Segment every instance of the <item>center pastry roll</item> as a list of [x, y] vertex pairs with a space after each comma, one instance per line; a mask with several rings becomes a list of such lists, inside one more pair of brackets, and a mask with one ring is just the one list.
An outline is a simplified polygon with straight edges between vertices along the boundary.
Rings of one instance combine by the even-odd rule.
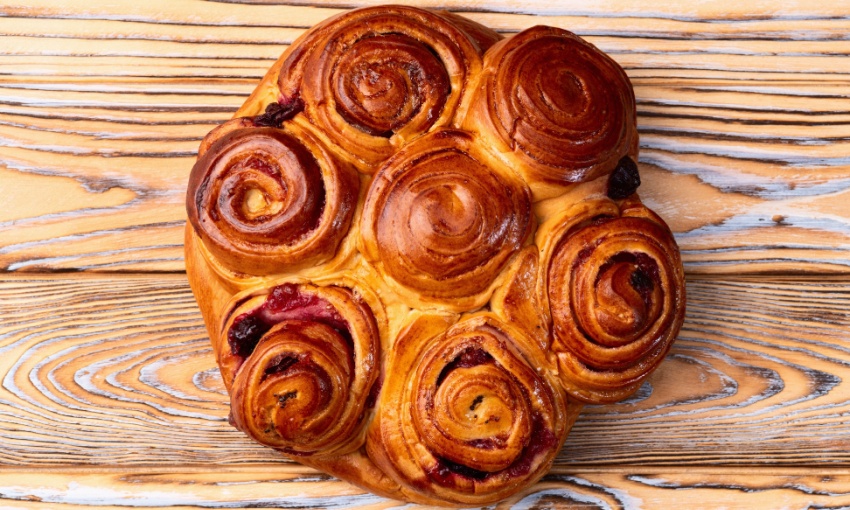
[[407, 146], [387, 162], [375, 176], [366, 198], [360, 228], [359, 249], [399, 297], [412, 307], [437, 307], [457, 312], [473, 310], [485, 304], [499, 282], [498, 276], [511, 258], [529, 239], [534, 225], [528, 188], [517, 175], [494, 162], [490, 153], [479, 147], [474, 136], [464, 131], [445, 129], [425, 135]]

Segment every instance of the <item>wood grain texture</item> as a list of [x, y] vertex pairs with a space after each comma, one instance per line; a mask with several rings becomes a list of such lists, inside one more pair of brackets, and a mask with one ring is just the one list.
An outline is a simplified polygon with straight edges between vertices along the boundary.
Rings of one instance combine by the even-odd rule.
[[[185, 185], [200, 138], [239, 106], [274, 59], [302, 30], [343, 9], [377, 2], [336, 2], [325, 8], [264, 0], [110, 2], [102, 0], [64, 4], [43, 0], [0, 3], [0, 192], [12, 200], [0, 213], [0, 267], [8, 271], [181, 271], [183, 267], [181, 234]], [[429, 0], [416, 5], [453, 9], [508, 35], [538, 23], [564, 27], [585, 36], [624, 65], [636, 88], [641, 139], [642, 198], [672, 224], [689, 273], [845, 273], [850, 271], [850, 112], [848, 19], [842, 2], [791, 2], [752, 5], [723, 2], [653, 2], [651, 10], [635, 0], [602, 3]]]
[[[195, 302], [182, 276], [107, 275], [5, 276], [0, 285], [0, 506], [11, 508], [121, 508], [125, 507], [214, 508], [393, 508], [403, 504], [381, 498], [295, 463], [251, 442], [226, 423], [227, 400]], [[573, 430], [551, 473], [535, 486], [501, 504], [498, 508], [655, 508], [673, 505], [682, 508], [841, 508], [850, 504], [850, 435], [846, 424], [850, 353], [850, 278], [812, 279], [691, 277], [688, 283], [689, 310], [681, 336], [666, 362], [635, 397], [619, 405], [587, 408]]]
[[[117, 469], [33, 471], [14, 473], [0, 471], [0, 503], [5, 508], [119, 509], [128, 507], [141, 508], [336, 508], [369, 510], [418, 507], [378, 497], [317, 472], [295, 466], [254, 465], [250, 467], [176, 471], [167, 469], [123, 470]], [[567, 508], [580, 510], [601, 509], [635, 510], [670, 507], [696, 509], [773, 510], [777, 508], [840, 509], [850, 505], [850, 475], [846, 470], [828, 469], [794, 472], [758, 469], [720, 471], [711, 469], [690, 471], [686, 474], [668, 469], [650, 469], [637, 472], [598, 469], [594, 470], [555, 470], [534, 486], [501, 503], [488, 508], [499, 510], [512, 508], [527, 509]]]
[[[201, 318], [183, 275], [161, 274], [183, 271], [182, 240], [186, 180], [202, 135], [232, 115], [280, 53], [308, 27], [347, 8], [385, 3], [381, 0], [212, 0], [149, 0], [144, 2], [0, 0], [0, 272], [0, 370], [0, 508], [390, 508], [402, 506], [292, 462], [250, 441], [227, 423], [228, 403]], [[670, 223], [682, 248], [688, 276], [687, 320], [671, 355], [636, 396], [618, 405], [586, 408], [548, 476], [498, 508], [850, 508], [850, 218], [850, 20], [843, 2], [702, 2], [615, 0], [588, 3], [574, 0], [418, 0], [413, 4], [456, 11], [508, 35], [539, 23], [575, 30], [623, 64], [635, 87], [641, 143], [642, 198]], [[110, 272], [66, 275], [7, 274], [43, 271]]]
[[[226, 423], [228, 403], [193, 296], [182, 277], [41, 277], [5, 277], [0, 283], [0, 467], [31, 468], [66, 465], [100, 467], [241, 465], [255, 463], [287, 464], [280, 455], [253, 443]], [[560, 468], [680, 466], [752, 465], [765, 466], [850, 467], [850, 431], [846, 417], [850, 410], [850, 277], [831, 281], [813, 280], [691, 278], [688, 284], [689, 304], [685, 325], [668, 359], [634, 398], [616, 405], [586, 408], [555, 464]]]

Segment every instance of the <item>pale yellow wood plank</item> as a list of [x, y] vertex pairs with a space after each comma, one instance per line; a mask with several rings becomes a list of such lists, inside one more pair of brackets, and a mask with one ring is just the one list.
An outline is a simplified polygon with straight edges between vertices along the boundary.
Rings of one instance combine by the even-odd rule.
[[[753, 5], [729, 3], [723, 0], [713, 0], [695, 3], [682, 3], [675, 0], [654, 1], [650, 9], [640, 0], [609, 0], [588, 4], [579, 0], [537, 0], [530, 2], [519, 0], [417, 0], [415, 4], [424, 7], [458, 10], [540, 14], [568, 14], [585, 16], [605, 14], [648, 19], [723, 20], [754, 20], [771, 19], [791, 21], [843, 17], [846, 13], [840, 2], [809, 2], [802, 0], [786, 0]], [[299, 0], [287, 2], [291, 6], [269, 5], [284, 2], [254, 1], [234, 2], [244, 7], [234, 12], [231, 3], [206, 3], [199, 0], [176, 2], [157, 0], [120, 6], [107, 0], [94, 0], [78, 6], [59, 6], [50, 0], [30, 0], [25, 3], [13, 3], [3, 8], [7, 14], [26, 17], [51, 15], [65, 17], [96, 18], [121, 16], [131, 19], [166, 21], [191, 19], [196, 23], [216, 21], [221, 24], [250, 24], [254, 19], [252, 15], [273, 15], [284, 11], [295, 18], [315, 22], [314, 16], [327, 16], [340, 9], [310, 7], [321, 6], [322, 2]], [[385, 3], [381, 0], [361, 0], [347, 3], [353, 6], [378, 5]], [[272, 19], [264, 18], [266, 24], [270, 24]]]
[[[182, 276], [69, 276], [4, 277], [0, 285], [0, 466], [20, 469], [53, 466], [237, 465], [255, 462], [288, 463], [279, 454], [255, 444], [227, 424], [228, 403], [198, 309]], [[850, 371], [850, 279], [739, 279], [691, 278], [688, 283], [689, 302], [685, 325], [668, 359], [636, 396], [621, 404], [585, 408], [556, 463], [559, 468], [673, 465], [684, 466], [740, 465], [850, 467], [850, 429], [846, 425]]]
[[[278, 465], [256, 465], [239, 469], [230, 468], [195, 470], [177, 467], [128, 470], [124, 468], [86, 470], [57, 468], [49, 473], [30, 471], [16, 472], [0, 471], [0, 503], [5, 508], [119, 509], [131, 506], [135, 508], [340, 508], [351, 509], [424, 508], [374, 496], [348, 484], [304, 468], [294, 469]], [[636, 472], [628, 470], [559, 470], [548, 475], [535, 485], [492, 507], [497, 509], [520, 508], [620, 509], [627, 510], [662, 508], [757, 510], [820, 508], [842, 508], [850, 504], [850, 475], [843, 469], [770, 470], [762, 468], [735, 470], [692, 469], [686, 472], [656, 468]]]
[[80, 19], [76, 20], [58, 17], [11, 17], [0, 19], [0, 30], [11, 36], [26, 37], [43, 37], [62, 40], [71, 39], [109, 41], [117, 39], [130, 40], [199, 43], [239, 43], [247, 45], [260, 44], [290, 44], [306, 27], [275, 25], [277, 26], [256, 26], [258, 20], [252, 20], [250, 27], [221, 25], [205, 31], [187, 30], [182, 23], [166, 23], [156, 24], [144, 22], [124, 21], [118, 22], [108, 19]]

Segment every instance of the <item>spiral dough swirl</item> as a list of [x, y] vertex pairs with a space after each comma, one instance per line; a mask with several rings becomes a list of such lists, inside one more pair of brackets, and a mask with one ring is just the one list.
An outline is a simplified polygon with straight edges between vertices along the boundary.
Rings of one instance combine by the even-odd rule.
[[494, 46], [485, 56], [485, 69], [473, 109], [464, 125], [493, 136], [503, 151], [519, 159], [517, 167], [532, 184], [537, 182], [563, 184], [590, 180], [613, 170], [619, 160], [627, 154], [637, 155], [637, 139], [635, 101], [628, 77], [619, 65], [595, 47], [570, 32], [556, 28], [539, 26], [525, 31]]
[[348, 288], [337, 286], [318, 287], [310, 284], [287, 283], [234, 301], [216, 349], [223, 378], [231, 394], [231, 415], [234, 425], [260, 443], [293, 455], [323, 455], [348, 451], [360, 446], [365, 413], [373, 404], [380, 357], [377, 325], [370, 308]]
[[361, 227], [361, 240], [365, 256], [372, 261], [379, 262], [388, 277], [427, 300], [453, 304], [461, 308], [478, 305], [496, 276], [529, 235], [532, 225], [529, 193], [526, 186], [509, 171], [500, 171], [488, 165], [486, 157], [470, 135], [460, 131], [442, 130], [423, 137], [408, 146], [384, 166], [376, 176], [366, 199]]
[[192, 171], [187, 198], [187, 208], [190, 222], [209, 250], [230, 268], [249, 274], [260, 275], [314, 265], [332, 257], [350, 225], [357, 199], [359, 181], [355, 172], [337, 161], [316, 139], [305, 132], [296, 136], [280, 129], [269, 128], [235, 129], [225, 134], [211, 145], [199, 159]]
[[683, 321], [685, 308], [684, 276], [678, 249], [670, 230], [662, 220], [633, 197], [625, 201], [619, 209], [613, 202], [602, 200], [572, 218], [553, 253], [548, 272], [548, 295], [553, 323], [553, 350], [558, 356], [562, 383], [570, 394], [586, 402], [601, 403], [618, 401], [636, 391], [644, 379], [661, 361], [676, 337]]
[[306, 116], [327, 135], [339, 148], [354, 157], [356, 167], [371, 174], [377, 165], [395, 152], [397, 147], [434, 127], [449, 124], [472, 76], [481, 68], [483, 50], [500, 37], [489, 29], [468, 21], [460, 23], [453, 17], [426, 10], [397, 6], [360, 9], [343, 17], [333, 18], [311, 30], [287, 58], [281, 68], [279, 86], [284, 100], [299, 97], [304, 100]]
[[370, 456], [401, 484], [426, 495], [461, 504], [480, 504], [497, 500], [520, 487], [533, 483], [547, 470], [565, 437], [565, 403], [556, 382], [541, 368], [548, 365], [544, 356], [525, 335], [490, 315], [482, 314], [465, 320], [441, 332], [439, 320], [425, 319], [401, 334], [394, 349], [392, 381], [385, 384], [380, 408], [367, 443]]

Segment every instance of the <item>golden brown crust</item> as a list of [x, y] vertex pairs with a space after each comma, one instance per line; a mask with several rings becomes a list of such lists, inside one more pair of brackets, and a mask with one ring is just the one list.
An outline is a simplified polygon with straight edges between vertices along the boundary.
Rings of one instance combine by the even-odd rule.
[[232, 296], [238, 289], [233, 287], [217, 275], [214, 268], [203, 254], [204, 248], [191, 226], [187, 223], [184, 232], [184, 247], [187, 276], [189, 283], [199, 307], [210, 339], [218, 338], [219, 332], [219, 318], [222, 310], [230, 300]]
[[402, 6], [359, 9], [324, 21], [298, 38], [271, 68], [234, 118], [210, 132], [202, 142], [187, 194], [186, 262], [189, 280], [199, 304], [231, 402], [231, 423], [254, 439], [304, 463], [386, 497], [432, 505], [455, 506], [490, 504], [524, 489], [545, 474], [585, 402], [609, 402], [628, 396], [658, 364], [682, 325], [685, 297], [678, 249], [665, 223], [640, 203], [634, 191], [639, 183], [633, 92], [624, 71], [607, 56], [567, 31], [539, 26], [504, 40], [492, 30], [457, 15]]
[[491, 310], [504, 321], [524, 329], [527, 334], [537, 343], [543, 352], [548, 352], [550, 348], [549, 319], [548, 310], [540, 296], [538, 287], [539, 263], [538, 246], [532, 245], [523, 249], [512, 263], [512, 267], [507, 269], [504, 284], [494, 292], [490, 305]]
[[456, 318], [449, 316], [423, 316], [416, 319], [398, 338], [388, 361], [388, 371], [374, 424], [369, 434], [366, 450], [379, 467], [408, 491], [411, 501], [429, 502], [431, 498], [460, 505], [478, 505], [494, 502], [535, 481], [547, 471], [564, 440], [567, 428], [567, 407], [542, 351], [520, 331], [487, 313], [470, 316], [447, 328]]
[[619, 65], [595, 47], [568, 31], [551, 27], [537, 26], [498, 43], [487, 52], [482, 75], [463, 127], [481, 133], [510, 166], [520, 172], [530, 185], [537, 200], [559, 194], [570, 184], [587, 181], [611, 172], [622, 157], [629, 155], [636, 159], [638, 150], [634, 94], [628, 77]]
[[351, 223], [358, 195], [359, 178], [347, 165], [338, 161], [320, 142], [307, 131], [292, 127], [281, 129], [262, 127], [228, 131], [215, 141], [198, 160], [191, 173], [187, 198], [187, 209], [190, 222], [211, 253], [228, 267], [250, 275], [265, 275], [319, 264], [332, 258]]
[[483, 50], [500, 36], [487, 28], [467, 20], [461, 24], [453, 22], [457, 17], [417, 8], [395, 5], [360, 9], [328, 19], [310, 31], [284, 59], [279, 75], [281, 101], [303, 100], [305, 111], [302, 119], [318, 127], [337, 148], [363, 172], [371, 173], [403, 144], [434, 128], [449, 125], [462, 98], [469, 93], [468, 84], [481, 68]]
[[232, 420], [235, 426], [259, 442], [293, 455], [325, 455], [345, 453], [355, 450], [362, 445], [366, 420], [373, 405], [381, 368], [381, 330], [387, 331], [381, 303], [367, 289], [348, 278], [330, 278], [318, 285], [297, 280], [276, 282], [255, 290], [237, 294], [224, 309], [218, 336], [213, 343], [223, 380], [231, 395]]
[[225, 122], [210, 131], [202, 140], [198, 150], [198, 158], [201, 158], [209, 149], [213, 144], [231, 132], [243, 129], [257, 127], [251, 117], [236, 117]]
[[677, 335], [684, 318], [685, 306], [684, 276], [678, 248], [671, 232], [663, 220], [641, 204], [638, 196], [634, 195], [620, 203], [601, 196], [592, 196], [567, 208], [543, 223], [537, 233], [537, 240], [543, 251], [540, 282], [544, 301], [548, 303], [552, 319], [552, 350], [558, 357], [561, 382], [571, 397], [590, 403], [608, 403], [621, 400], [632, 394], [663, 359]]
[[478, 53], [482, 55], [492, 46], [497, 42], [502, 39], [501, 35], [491, 29], [462, 16], [453, 13], [448, 11], [432, 11], [449, 21], [467, 35], [476, 47]]
[[[405, 500], [409, 499], [399, 485], [376, 466], [366, 453], [365, 447], [343, 455], [328, 457], [298, 457], [299, 462], [315, 468], [349, 482], [373, 493], [384, 497], [399, 500]], [[436, 500], [427, 502], [431, 504], [441, 504]]]
[[367, 260], [375, 264], [383, 277], [397, 284], [396, 291], [411, 306], [439, 305], [455, 311], [473, 310], [487, 302], [497, 277], [513, 254], [525, 243], [533, 229], [529, 192], [524, 183], [509, 171], [490, 165], [486, 154], [469, 134], [454, 130], [439, 130], [417, 140], [398, 153], [376, 174], [366, 198], [360, 232], [360, 248]]

